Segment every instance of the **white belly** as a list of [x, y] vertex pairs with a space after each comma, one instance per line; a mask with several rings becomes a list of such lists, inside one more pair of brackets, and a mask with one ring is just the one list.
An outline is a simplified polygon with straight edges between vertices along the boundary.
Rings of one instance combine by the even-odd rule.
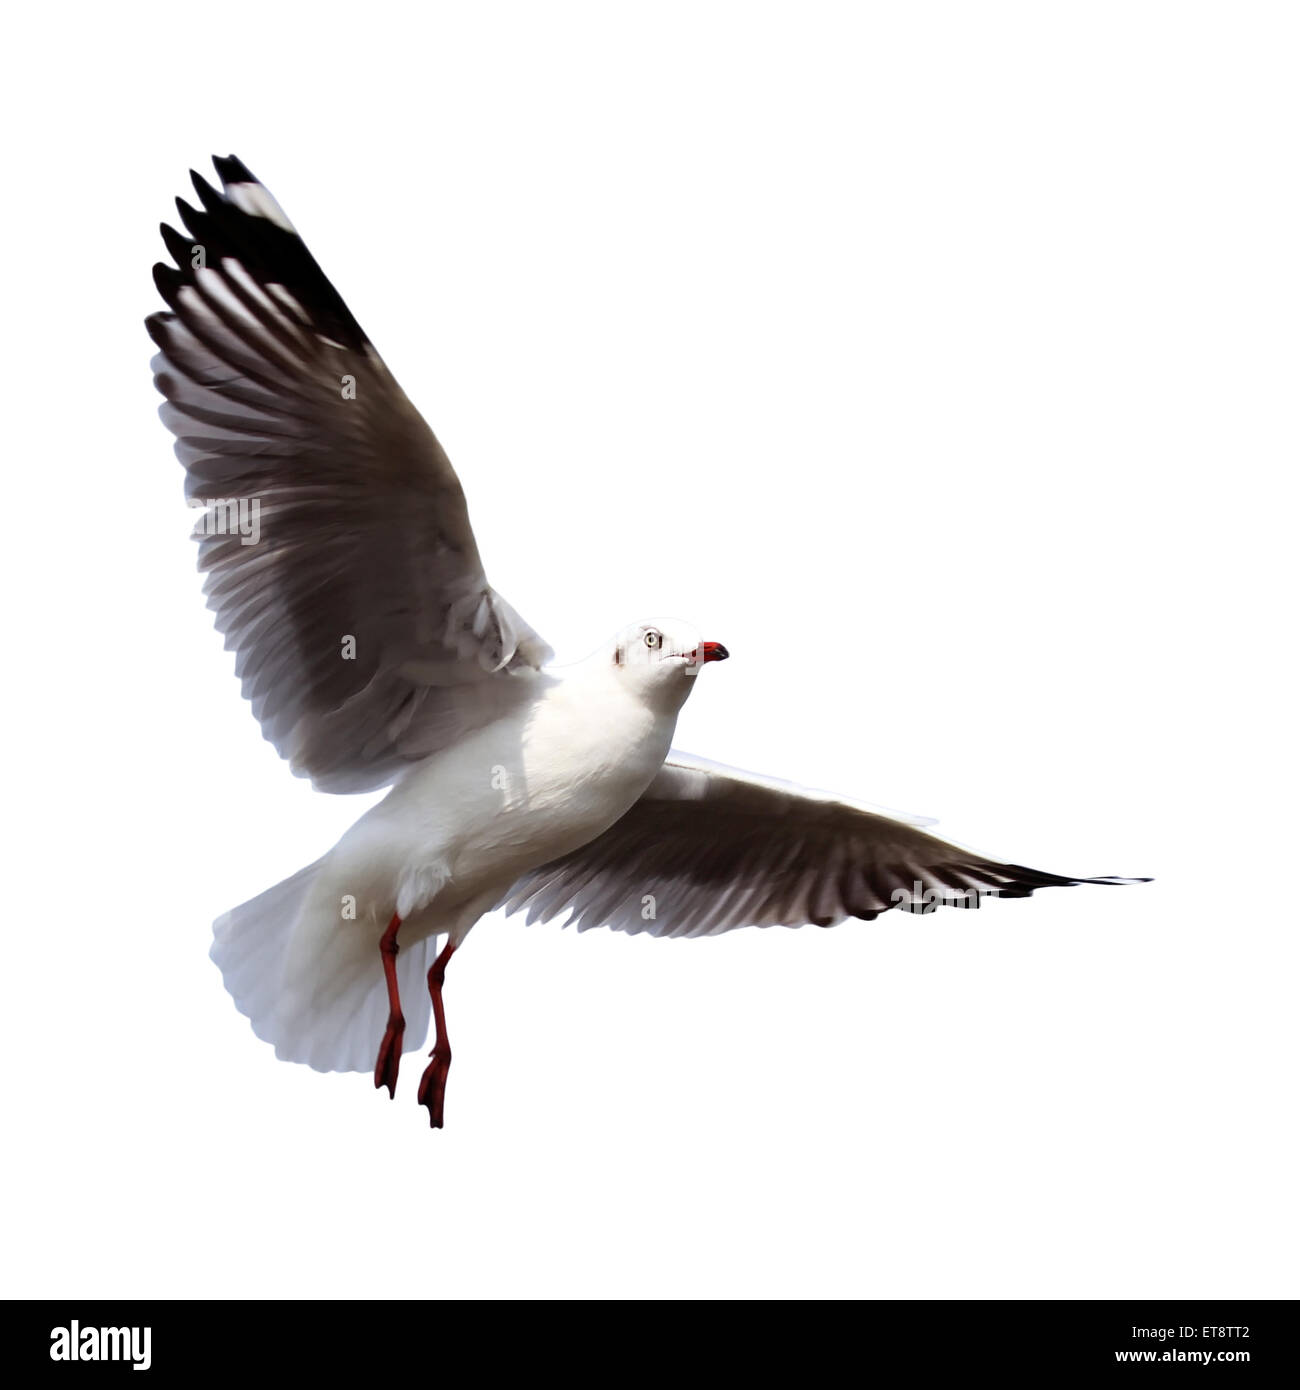
[[447, 930], [473, 905], [475, 916], [504, 894], [521, 875], [592, 840], [622, 815], [644, 791], [667, 755], [676, 721], [630, 700], [597, 701], [562, 686], [520, 716], [491, 725], [421, 764], [347, 833], [332, 857], [341, 876], [365, 883], [368, 919], [381, 927], [395, 910], [404, 920], [403, 940]]

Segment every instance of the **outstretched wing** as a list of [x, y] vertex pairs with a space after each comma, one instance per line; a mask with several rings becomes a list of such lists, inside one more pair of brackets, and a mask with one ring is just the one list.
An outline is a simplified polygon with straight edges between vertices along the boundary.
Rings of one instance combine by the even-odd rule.
[[447, 457], [275, 201], [239, 160], [214, 158], [223, 191], [192, 175], [202, 209], [176, 201], [187, 235], [161, 227], [175, 266], [157, 264], [153, 277], [169, 309], [145, 321], [159, 351], [152, 364], [192, 505], [204, 506], [196, 530], [208, 601], [265, 736], [299, 773], [328, 791], [362, 791], [386, 784], [408, 766], [527, 696], [528, 674], [552, 655], [543, 641], [488, 584], [472, 532], [463, 493]]
[[528, 874], [515, 884], [503, 905], [509, 913], [527, 908], [529, 923], [562, 915], [580, 931], [597, 926], [661, 936], [703, 936], [745, 926], [831, 926], [853, 916], [868, 921], [895, 906], [926, 912], [939, 905], [977, 905], [983, 896], [1024, 897], [1041, 887], [1146, 881], [1120, 878], [1070, 878], [991, 860], [927, 834], [919, 825], [833, 796], [673, 752], [644, 795], [619, 821], [589, 844]]

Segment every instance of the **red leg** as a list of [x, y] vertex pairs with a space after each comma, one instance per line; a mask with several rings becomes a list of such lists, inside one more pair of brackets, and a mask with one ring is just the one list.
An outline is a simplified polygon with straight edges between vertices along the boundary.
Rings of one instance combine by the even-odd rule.
[[385, 1033], [379, 1049], [374, 1076], [375, 1088], [388, 1087], [391, 1099], [395, 1094], [404, 1030], [404, 1018], [401, 1011], [396, 969], [396, 958], [398, 951], [397, 934], [401, 924], [401, 918], [395, 914], [379, 942], [389, 1001], [390, 1013]]
[[442, 995], [446, 966], [456, 947], [450, 938], [428, 973], [428, 983], [435, 1021], [435, 1045], [430, 1054], [432, 1060], [422, 1076], [418, 1096], [420, 1104], [429, 1108], [431, 1128], [443, 1128], [444, 1092], [452, 1055], [447, 1034]]

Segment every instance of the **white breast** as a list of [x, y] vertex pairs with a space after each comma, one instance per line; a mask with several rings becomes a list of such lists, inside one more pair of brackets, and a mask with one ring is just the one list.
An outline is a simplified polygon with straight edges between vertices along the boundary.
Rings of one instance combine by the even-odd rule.
[[676, 713], [652, 710], [617, 683], [581, 669], [568, 679], [555, 681], [537, 702], [521, 713], [494, 723], [420, 764], [349, 833], [347, 851], [377, 855], [384, 866], [378, 871], [397, 883], [396, 911], [412, 918], [437, 898], [450, 905], [509, 888], [523, 872], [569, 852], [603, 832], [636, 801], [660, 768], [671, 744]]

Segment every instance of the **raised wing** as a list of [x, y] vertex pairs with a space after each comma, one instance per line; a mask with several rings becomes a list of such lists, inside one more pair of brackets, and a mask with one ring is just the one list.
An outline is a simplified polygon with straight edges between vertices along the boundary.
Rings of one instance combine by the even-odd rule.
[[673, 752], [642, 798], [608, 830], [587, 845], [532, 872], [516, 883], [503, 904], [509, 913], [527, 908], [528, 922], [549, 921], [561, 914], [580, 931], [599, 926], [660, 936], [703, 936], [745, 926], [831, 926], [851, 917], [870, 920], [894, 906], [927, 912], [940, 905], [977, 906], [984, 896], [1025, 897], [1040, 887], [1140, 882], [1134, 879], [1062, 877], [988, 859], [930, 835], [915, 823], [826, 794]]
[[527, 673], [550, 658], [550, 649], [486, 581], [458, 478], [431, 430], [405, 395], [272, 196], [238, 159], [214, 159], [223, 191], [192, 175], [202, 210], [176, 200], [187, 236], [164, 225], [161, 232], [176, 265], [155, 265], [154, 279], [170, 310], [145, 321], [159, 351], [152, 364], [192, 505], [204, 507], [196, 527], [208, 601], [265, 736], [299, 773], [327, 791], [363, 791], [391, 782], [402, 770], [528, 695]]

